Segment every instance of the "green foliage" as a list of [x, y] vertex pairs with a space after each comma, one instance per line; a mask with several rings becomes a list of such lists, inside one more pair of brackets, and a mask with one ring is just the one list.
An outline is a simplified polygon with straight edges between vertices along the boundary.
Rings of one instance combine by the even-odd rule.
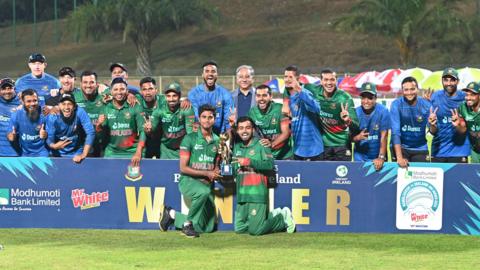
[[174, 30], [178, 31], [185, 26], [192, 25], [200, 25], [207, 19], [215, 19], [217, 14], [215, 9], [210, 7], [206, 0], [102, 0], [96, 4], [92, 3], [88, 3], [80, 7], [69, 17], [69, 25], [71, 29], [80, 33], [81, 37], [86, 38], [91, 37], [95, 40], [99, 40], [105, 33], [112, 32], [118, 32], [123, 34], [123, 42], [129, 37], [133, 42], [137, 50], [137, 72], [144, 75], [151, 74], [150, 52], [151, 42], [163, 33]]
[[344, 30], [352, 32], [357, 31], [369, 34], [378, 34], [389, 38], [395, 43], [399, 50], [400, 56], [400, 60], [403, 65], [414, 64], [418, 49], [421, 43], [430, 39], [447, 46], [439, 46], [448, 50], [452, 50], [448, 45], [452, 45], [451, 37], [450, 33], [454, 32], [469, 36], [469, 29], [461, 18], [459, 12], [456, 7], [457, 1], [451, 0], [436, 1], [435, 3], [429, 4], [427, 0], [410, 0], [406, 1], [388, 0], [362, 0], [352, 7], [349, 13], [340, 17], [334, 22], [334, 26], [339, 30]]

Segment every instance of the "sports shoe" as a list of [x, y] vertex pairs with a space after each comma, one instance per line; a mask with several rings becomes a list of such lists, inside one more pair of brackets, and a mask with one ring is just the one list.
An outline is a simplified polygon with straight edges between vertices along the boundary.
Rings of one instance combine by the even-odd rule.
[[174, 220], [174, 219], [171, 218], [169, 212], [172, 208], [168, 206], [162, 205], [160, 207], [159, 226], [160, 230], [163, 231], [167, 231], [171, 224], [173, 224]]
[[187, 224], [189, 225], [184, 225], [182, 229], [182, 233], [187, 237], [190, 238], [194, 238], [199, 237], [199, 235], [194, 229], [192, 224]]
[[287, 226], [287, 233], [294, 233], [296, 228], [296, 225], [293, 218], [291, 211], [288, 207], [284, 207], [282, 210], [282, 214], [284, 218], [284, 221]]
[[272, 215], [274, 217], [280, 214], [282, 214], [282, 209], [280, 208], [276, 208], [271, 211], [270, 212]]

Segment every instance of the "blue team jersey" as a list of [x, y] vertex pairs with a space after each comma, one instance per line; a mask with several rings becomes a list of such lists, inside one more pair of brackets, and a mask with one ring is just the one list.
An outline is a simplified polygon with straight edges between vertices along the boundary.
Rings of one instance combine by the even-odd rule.
[[95, 135], [95, 130], [88, 115], [83, 108], [77, 108], [76, 110], [75, 117], [69, 122], [65, 121], [60, 114], [52, 114], [47, 117], [46, 129], [48, 134], [47, 145], [63, 140], [69, 140], [73, 142], [62, 149], [58, 150], [52, 150], [52, 156], [71, 157], [82, 153], [84, 145], [92, 145]]
[[198, 120], [198, 111], [199, 107], [205, 104], [209, 104], [215, 107], [216, 111], [214, 127], [213, 128], [215, 133], [222, 133], [230, 128], [228, 121], [228, 117], [229, 117], [234, 108], [234, 104], [232, 95], [227, 89], [220, 85], [216, 84], [214, 91], [206, 90], [205, 84], [200, 84], [191, 89], [188, 95], [188, 98], [192, 104], [195, 114], [196, 119]]
[[8, 132], [12, 132], [12, 127], [14, 127], [17, 134], [17, 138], [21, 149], [21, 156], [34, 157], [48, 157], [49, 153], [46, 147], [45, 140], [41, 139], [39, 135], [39, 132], [42, 126], [46, 123], [46, 119], [41, 112], [37, 120], [33, 122], [28, 118], [27, 113], [24, 108], [20, 109], [20, 110], [13, 112], [10, 121], [10, 126]]
[[355, 143], [354, 160], [357, 161], [367, 161], [375, 159], [379, 156], [381, 135], [381, 131], [387, 131], [391, 128], [391, 124], [390, 115], [386, 107], [381, 104], [376, 104], [374, 110], [368, 115], [364, 112], [361, 106], [356, 108], [356, 112], [359, 119], [359, 126], [360, 130], [366, 129], [369, 134], [367, 139]]
[[45, 101], [50, 98], [57, 95], [61, 86], [60, 81], [52, 75], [45, 73], [39, 78], [35, 77], [30, 73], [28, 73], [19, 78], [16, 82], [15, 86], [16, 92], [22, 92], [27, 89], [33, 89], [37, 91], [40, 106], [45, 106]]
[[324, 147], [318, 119], [320, 111], [320, 104], [314, 99], [312, 93], [303, 87], [301, 92], [296, 92], [292, 95], [289, 96], [289, 105], [292, 116], [292, 120], [291, 124], [294, 143], [294, 154], [304, 158], [317, 156], [324, 152]]
[[391, 134], [392, 132], [391, 140], [393, 145], [400, 144], [402, 149], [422, 151], [428, 150], [426, 135], [426, 130], [428, 123], [429, 112], [431, 105], [429, 101], [421, 97], [417, 97], [417, 102], [413, 105], [408, 104], [404, 97], [399, 97], [393, 101], [390, 108], [391, 128]]
[[451, 117], [452, 115], [451, 110], [456, 109], [464, 102], [466, 93], [462, 91], [458, 91], [451, 97], [447, 95], [446, 91], [442, 90], [433, 93], [431, 98], [433, 110], [434, 109], [438, 108], [437, 115], [437, 131], [433, 138], [432, 145], [432, 157], [465, 157], [470, 155], [470, 144], [466, 133], [462, 135], [457, 133], [451, 122]]
[[17, 144], [12, 142], [8, 141], [7, 137], [7, 133], [11, 130], [10, 123], [11, 114], [18, 109], [21, 103], [19, 99], [16, 95], [11, 101], [7, 101], [0, 97], [0, 156], [18, 156], [20, 151]]

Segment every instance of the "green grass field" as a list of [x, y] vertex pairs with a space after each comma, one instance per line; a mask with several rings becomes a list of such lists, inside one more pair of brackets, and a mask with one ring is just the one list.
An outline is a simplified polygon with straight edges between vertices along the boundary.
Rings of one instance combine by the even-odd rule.
[[480, 269], [480, 237], [449, 235], [349, 234], [339, 233], [301, 233], [291, 234], [281, 233], [257, 237], [246, 235], [237, 235], [231, 232], [219, 232], [203, 235], [197, 239], [188, 239], [176, 231], [163, 232], [151, 230], [116, 230], [0, 229], [0, 242], [5, 247], [0, 252], [0, 269], [463, 269]]

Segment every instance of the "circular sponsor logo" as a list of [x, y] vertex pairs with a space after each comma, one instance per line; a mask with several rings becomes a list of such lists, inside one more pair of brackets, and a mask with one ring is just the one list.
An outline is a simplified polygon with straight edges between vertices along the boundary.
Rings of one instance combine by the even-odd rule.
[[400, 205], [403, 211], [405, 211], [410, 208], [414, 208], [418, 206], [422, 206], [430, 209], [435, 212], [439, 205], [439, 193], [433, 185], [428, 182], [424, 181], [413, 181], [404, 188], [401, 193], [400, 198]]
[[336, 168], [336, 173], [338, 177], [343, 177], [347, 176], [348, 172], [348, 168], [345, 165], [341, 165]]

